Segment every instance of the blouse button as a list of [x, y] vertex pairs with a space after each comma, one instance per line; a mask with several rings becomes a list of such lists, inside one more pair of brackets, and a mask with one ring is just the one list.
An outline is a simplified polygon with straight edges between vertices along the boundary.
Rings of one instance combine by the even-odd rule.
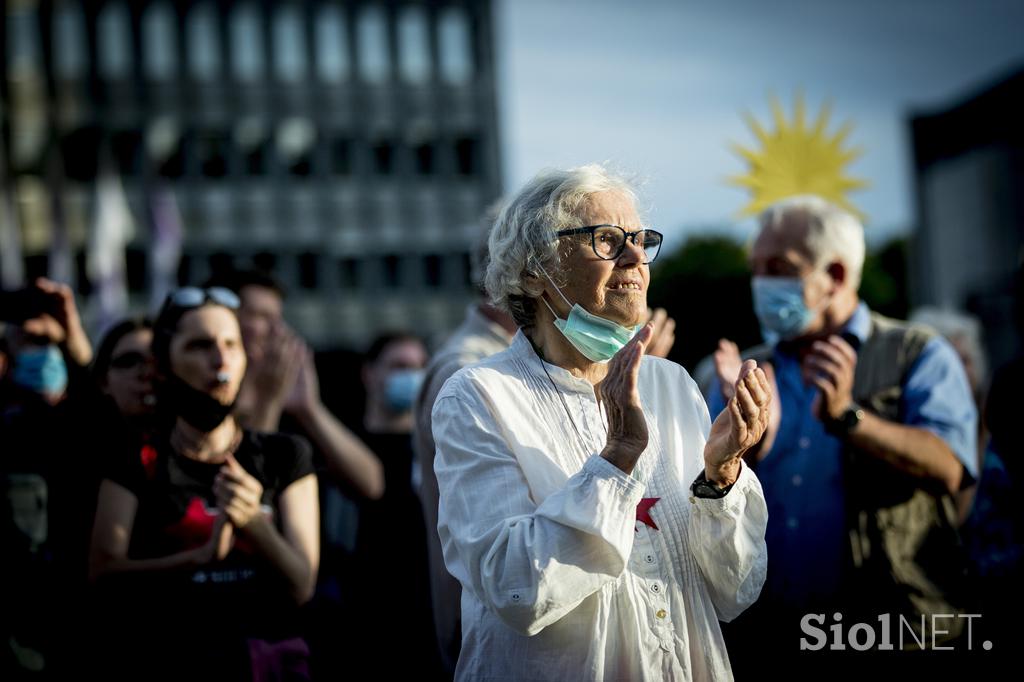
[[656, 593], [660, 592], [660, 586], [657, 582], [651, 585], [651, 590]]
[[662, 619], [666, 618], [667, 612], [663, 609], [659, 609], [656, 613], [657, 618]]
[[650, 554], [649, 554], [645, 556], [645, 561], [650, 564], [655, 562], [654, 561], [654, 556]]
[[511, 597], [512, 601], [516, 601], [517, 603], [520, 599], [520, 596], [517, 592], [511, 595]]

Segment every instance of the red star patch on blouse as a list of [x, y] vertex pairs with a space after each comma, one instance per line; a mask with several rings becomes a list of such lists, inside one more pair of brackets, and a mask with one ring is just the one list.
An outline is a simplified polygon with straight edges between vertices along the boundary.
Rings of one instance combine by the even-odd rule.
[[655, 530], [659, 530], [653, 519], [650, 515], [650, 509], [661, 499], [658, 497], [644, 498], [638, 503], [636, 511], [636, 520], [642, 522]]

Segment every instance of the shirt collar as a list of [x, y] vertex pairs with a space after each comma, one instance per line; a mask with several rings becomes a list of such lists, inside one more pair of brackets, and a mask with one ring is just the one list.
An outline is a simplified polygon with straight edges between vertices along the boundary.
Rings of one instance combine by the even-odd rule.
[[560, 388], [573, 391], [594, 394], [594, 386], [586, 380], [575, 376], [564, 368], [542, 360], [521, 328], [514, 337], [510, 348], [511, 352], [522, 360], [532, 371], [546, 382], [548, 377]]
[[870, 311], [865, 302], [861, 301], [844, 327], [842, 331], [855, 335], [861, 343], [866, 341], [870, 333], [871, 326]]

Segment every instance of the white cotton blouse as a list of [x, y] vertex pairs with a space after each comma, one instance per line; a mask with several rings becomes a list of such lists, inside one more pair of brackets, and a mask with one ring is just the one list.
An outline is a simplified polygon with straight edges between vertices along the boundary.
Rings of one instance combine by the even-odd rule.
[[[590, 383], [540, 359], [521, 331], [507, 350], [454, 374], [438, 395], [432, 417], [440, 495], [438, 529], [448, 570], [461, 582], [463, 643], [456, 674], [458, 680], [720, 680], [733, 678], [718, 620], [730, 621], [756, 600], [765, 578], [767, 509], [759, 481], [746, 466], [728, 495], [718, 500], [693, 498], [688, 487], [703, 469], [703, 449], [710, 427], [709, 413], [697, 386], [682, 366], [646, 356], [640, 368], [639, 387], [650, 440], [631, 476], [599, 456], [606, 442], [606, 420]], [[643, 498], [659, 498], [648, 511], [655, 528], [637, 519], [637, 509]]]

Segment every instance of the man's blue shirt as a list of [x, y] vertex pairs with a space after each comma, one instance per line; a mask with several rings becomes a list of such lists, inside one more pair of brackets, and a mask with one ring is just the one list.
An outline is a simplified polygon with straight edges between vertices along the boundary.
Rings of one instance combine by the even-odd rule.
[[[803, 382], [799, 357], [776, 348], [773, 354], [773, 364], [781, 401], [781, 422], [773, 446], [756, 468], [764, 490], [769, 512], [766, 540], [768, 549], [768, 575], [762, 596], [783, 601], [795, 607], [834, 595], [839, 589], [847, 553], [848, 542], [845, 518], [845, 492], [841, 441], [827, 434], [811, 408], [819, 389]], [[951, 345], [939, 335], [929, 341], [907, 374], [900, 401], [900, 423], [929, 430], [944, 440], [963, 465], [967, 481], [977, 478], [976, 428], [977, 413], [962, 363]], [[842, 331], [856, 336], [863, 344], [870, 332], [871, 322], [868, 307], [862, 302]], [[710, 388], [709, 405], [712, 416], [725, 409], [717, 379]]]

